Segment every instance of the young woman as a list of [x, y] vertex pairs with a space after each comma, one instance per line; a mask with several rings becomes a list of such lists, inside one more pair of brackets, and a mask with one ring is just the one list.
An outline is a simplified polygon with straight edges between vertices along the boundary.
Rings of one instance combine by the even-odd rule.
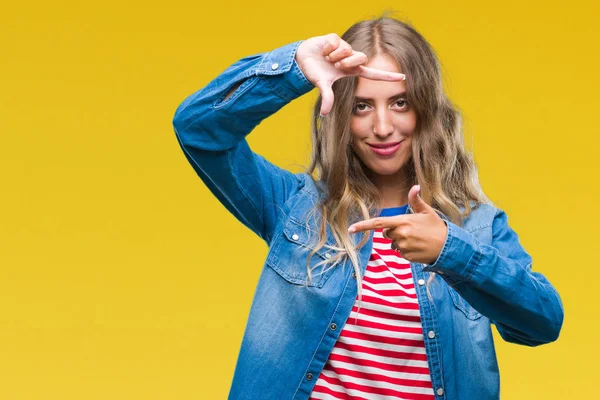
[[[493, 323], [504, 340], [533, 347], [556, 340], [563, 322], [563, 308], [557, 292], [543, 275], [531, 270], [532, 261], [507, 223], [507, 215], [486, 199], [479, 186], [473, 161], [464, 148], [459, 115], [443, 93], [439, 64], [427, 41], [410, 26], [394, 19], [382, 18], [355, 23], [342, 37], [331, 34], [293, 43], [275, 50], [242, 59], [180, 105], [173, 120], [176, 133], [186, 157], [206, 185], [231, 213], [268, 243], [269, 249], [252, 305], [230, 393], [231, 399], [332, 399], [355, 398], [378, 399], [498, 399], [499, 377], [491, 329]], [[262, 120], [315, 87], [320, 91], [313, 118], [311, 165], [306, 173], [293, 174], [272, 164], [250, 149], [245, 138]]]

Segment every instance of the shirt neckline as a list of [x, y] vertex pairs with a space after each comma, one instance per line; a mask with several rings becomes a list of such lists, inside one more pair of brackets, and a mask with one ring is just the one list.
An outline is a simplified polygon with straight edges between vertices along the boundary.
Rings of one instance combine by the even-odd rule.
[[392, 216], [396, 215], [405, 214], [407, 210], [409, 204], [405, 204], [405, 205], [397, 207], [395, 207], [385, 208], [381, 209], [380, 216]]

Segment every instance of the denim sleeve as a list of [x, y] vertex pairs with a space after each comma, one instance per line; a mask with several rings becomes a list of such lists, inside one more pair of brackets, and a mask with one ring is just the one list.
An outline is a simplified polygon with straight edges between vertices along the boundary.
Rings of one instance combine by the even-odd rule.
[[558, 338], [564, 318], [563, 306], [557, 291], [542, 274], [532, 271], [532, 258], [522, 247], [516, 234], [508, 225], [507, 216], [504, 211], [497, 210], [493, 222], [492, 231], [493, 237], [491, 245], [481, 244], [474, 235], [446, 220], [448, 234], [443, 249], [435, 263], [424, 267], [424, 271], [437, 272], [474, 308], [494, 322], [502, 338], [506, 341], [530, 346], [534, 346], [554, 341]]
[[[210, 190], [232, 214], [269, 244], [281, 205], [303, 186], [303, 178], [276, 166], [251, 150], [245, 138], [261, 121], [277, 111], [289, 102], [314, 88], [299, 68], [295, 60], [296, 51], [301, 42], [295, 42], [270, 52], [246, 57], [235, 63], [203, 88], [186, 98], [177, 109], [173, 121], [176, 137], [186, 157], [196, 172]], [[233, 90], [232, 95], [224, 99]]]

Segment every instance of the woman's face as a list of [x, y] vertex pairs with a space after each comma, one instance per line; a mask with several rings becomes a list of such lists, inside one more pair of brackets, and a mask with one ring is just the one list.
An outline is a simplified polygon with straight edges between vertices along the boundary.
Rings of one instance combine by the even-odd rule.
[[[411, 140], [416, 124], [416, 113], [406, 101], [406, 87], [404, 81], [389, 82], [371, 80], [359, 77], [358, 84], [355, 94], [355, 105], [350, 127], [352, 135], [352, 148], [360, 159], [369, 169], [375, 178], [387, 175], [402, 174], [402, 170], [411, 156]], [[396, 61], [388, 54], [374, 56], [365, 66], [402, 73]]]

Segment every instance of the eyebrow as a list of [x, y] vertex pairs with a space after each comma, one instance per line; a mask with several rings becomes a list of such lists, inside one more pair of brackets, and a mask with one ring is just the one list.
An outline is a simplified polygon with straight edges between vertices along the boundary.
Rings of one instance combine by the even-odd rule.
[[[389, 98], [388, 101], [396, 100], [397, 99], [406, 96], [406, 92], [402, 92], [400, 93], [395, 95]], [[368, 102], [373, 100], [370, 98], [366, 98], [355, 96], [355, 100], [359, 102]]]

